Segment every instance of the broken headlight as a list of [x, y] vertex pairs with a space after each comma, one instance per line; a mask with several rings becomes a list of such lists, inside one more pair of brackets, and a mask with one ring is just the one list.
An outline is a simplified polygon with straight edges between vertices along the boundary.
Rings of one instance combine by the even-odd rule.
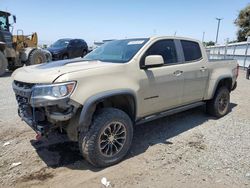
[[50, 84], [49, 85], [43, 84], [39, 85], [35, 85], [32, 91], [31, 98], [31, 103], [34, 102], [42, 102], [46, 100], [57, 100], [66, 98], [70, 96], [74, 90], [76, 85], [76, 82], [72, 81], [73, 82], [69, 82]]

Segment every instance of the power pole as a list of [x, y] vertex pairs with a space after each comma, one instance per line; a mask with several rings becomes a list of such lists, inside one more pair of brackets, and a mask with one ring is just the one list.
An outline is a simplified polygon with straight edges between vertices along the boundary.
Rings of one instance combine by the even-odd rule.
[[203, 32], [202, 41], [203, 42], [204, 42], [205, 32]]
[[220, 27], [220, 21], [224, 18], [216, 18], [216, 19], [218, 22], [217, 31], [215, 44], [217, 44], [218, 40], [219, 29]]

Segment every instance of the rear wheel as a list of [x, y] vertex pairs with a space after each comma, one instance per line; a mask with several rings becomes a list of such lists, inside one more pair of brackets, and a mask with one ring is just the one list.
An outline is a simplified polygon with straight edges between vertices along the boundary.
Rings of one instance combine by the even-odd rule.
[[104, 167], [112, 165], [117, 163], [123, 159], [123, 158], [128, 152], [130, 148], [133, 136], [133, 126], [131, 120], [128, 115], [124, 112], [118, 109], [112, 108], [105, 108], [100, 110], [94, 118], [91, 127], [87, 133], [80, 133], [79, 139], [79, 143], [80, 149], [85, 159], [92, 164], [97, 167]]
[[230, 93], [228, 88], [226, 87], [220, 87], [216, 92], [214, 96], [214, 98], [207, 102], [206, 106], [207, 110], [208, 113], [214, 116], [219, 118], [227, 114], [229, 109], [230, 99]]
[[250, 65], [246, 71], [246, 79], [249, 79], [250, 75]]
[[84, 50], [81, 57], [83, 57], [88, 53], [86, 52], [88, 51]]
[[8, 66], [8, 61], [3, 53], [0, 51], [0, 76], [4, 75]]
[[46, 62], [46, 57], [45, 53], [41, 50], [40, 49], [37, 49], [33, 50], [30, 54], [27, 62], [26, 65], [32, 65], [41, 64]]

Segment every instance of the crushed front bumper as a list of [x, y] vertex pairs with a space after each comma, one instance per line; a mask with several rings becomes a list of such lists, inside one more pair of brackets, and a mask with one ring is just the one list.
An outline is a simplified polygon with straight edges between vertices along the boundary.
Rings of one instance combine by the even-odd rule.
[[65, 123], [72, 118], [72, 117], [76, 112], [79, 106], [78, 104], [72, 101], [68, 98], [61, 100], [50, 102], [45, 101], [44, 103], [39, 102], [37, 104], [30, 100], [32, 92], [32, 88], [33, 88], [35, 84], [26, 83], [17, 81], [14, 81], [12, 86], [15, 93], [18, 106], [18, 114], [22, 120], [26, 122], [37, 134], [42, 135], [46, 135], [54, 129], [64, 126]]

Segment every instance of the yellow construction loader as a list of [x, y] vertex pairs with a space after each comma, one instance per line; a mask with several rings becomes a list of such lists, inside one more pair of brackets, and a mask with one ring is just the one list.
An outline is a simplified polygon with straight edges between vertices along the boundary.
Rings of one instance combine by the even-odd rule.
[[10, 13], [4, 11], [0, 11], [0, 77], [8, 70], [12, 71], [16, 69], [25, 65], [27, 66], [30, 65], [39, 64], [47, 62], [51, 60], [51, 55], [49, 51], [42, 49], [38, 47], [38, 37], [36, 32], [30, 35], [24, 35], [22, 30], [17, 30], [17, 35], [12, 35], [12, 32], [9, 31], [11, 27], [13, 32], [13, 23], [17, 23], [16, 22], [16, 17], [12, 16], [14, 22], [10, 24], [9, 18], [11, 15]]

